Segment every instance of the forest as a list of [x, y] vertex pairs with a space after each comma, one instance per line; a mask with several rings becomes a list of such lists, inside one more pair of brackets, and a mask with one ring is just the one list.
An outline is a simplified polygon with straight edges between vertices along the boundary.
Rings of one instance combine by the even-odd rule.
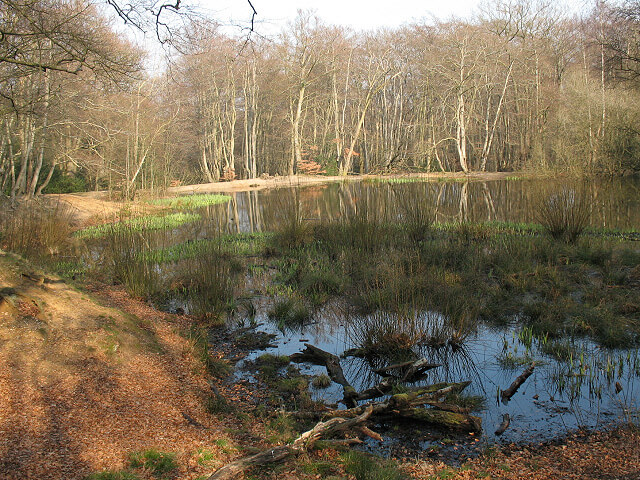
[[[394, 29], [360, 32], [325, 24], [310, 12], [303, 12], [277, 36], [266, 37], [251, 29], [233, 32], [210, 19], [186, 14], [165, 24], [164, 18], [132, 9], [126, 11], [113, 2], [50, 0], [1, 0], [0, 31], [0, 191], [13, 198], [44, 193], [108, 189], [130, 198], [138, 189], [163, 189], [170, 185], [292, 174], [348, 175], [355, 173], [415, 172], [541, 171], [586, 174], [624, 174], [640, 171], [639, 99], [640, 49], [640, 2], [597, 2], [578, 17], [549, 0], [491, 0], [471, 20], [428, 20]], [[172, 57], [161, 72], [148, 68], [150, 55], [123, 35], [123, 17], [132, 29], [149, 27], [160, 49]], [[167, 4], [164, 11], [179, 12]]]

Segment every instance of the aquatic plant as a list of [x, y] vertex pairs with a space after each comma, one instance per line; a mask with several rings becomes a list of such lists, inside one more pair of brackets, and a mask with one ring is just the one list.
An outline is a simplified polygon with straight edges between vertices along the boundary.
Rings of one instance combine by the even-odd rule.
[[225, 203], [232, 199], [231, 196], [218, 194], [194, 194], [188, 195], [151, 200], [147, 203], [154, 205], [165, 206], [176, 209], [190, 209], [202, 207], [210, 205]]
[[172, 229], [187, 223], [198, 221], [201, 217], [197, 214], [175, 213], [167, 215], [151, 215], [122, 220], [118, 222], [98, 225], [90, 227], [77, 231], [75, 235], [79, 238], [96, 238], [103, 237], [118, 230], [123, 229], [138, 231], [145, 231], [165, 229]]
[[401, 184], [423, 182], [430, 181], [429, 177], [386, 177], [377, 176], [373, 177], [367, 177], [363, 179], [363, 183], [376, 184]]

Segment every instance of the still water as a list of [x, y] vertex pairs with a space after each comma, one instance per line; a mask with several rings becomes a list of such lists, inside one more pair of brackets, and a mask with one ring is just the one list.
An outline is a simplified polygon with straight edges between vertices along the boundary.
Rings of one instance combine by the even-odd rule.
[[576, 189], [584, 193], [591, 210], [591, 226], [612, 229], [640, 229], [640, 178], [591, 179], [582, 181], [559, 179], [508, 180], [462, 182], [420, 182], [400, 183], [348, 182], [233, 193], [233, 200], [225, 205], [208, 208], [209, 215], [217, 219], [223, 218], [230, 232], [255, 232], [275, 230], [286, 213], [287, 202], [294, 200], [301, 202], [303, 217], [311, 222], [341, 218], [357, 210], [364, 202], [389, 218], [407, 198], [420, 198], [432, 212], [436, 222], [486, 221], [531, 222], [536, 220], [536, 211], [541, 200], [564, 188]]

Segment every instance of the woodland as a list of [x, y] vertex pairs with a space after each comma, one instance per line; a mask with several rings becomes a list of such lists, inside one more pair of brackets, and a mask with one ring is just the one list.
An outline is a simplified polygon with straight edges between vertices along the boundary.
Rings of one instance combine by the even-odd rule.
[[[427, 20], [393, 29], [359, 32], [325, 24], [311, 12], [303, 12], [277, 36], [265, 37], [253, 23], [235, 31], [190, 11], [189, 6], [142, 2], [125, 6], [112, 2], [49, 0], [2, 0], [0, 22], [0, 191], [11, 198], [48, 193], [109, 189], [130, 198], [138, 189], [162, 189], [170, 185], [298, 174], [350, 175], [355, 173], [422, 172], [565, 171], [582, 174], [625, 174], [640, 170], [639, 149], [640, 2], [597, 2], [577, 16], [566, 14], [563, 7], [549, 0], [493, 0], [482, 5], [472, 19]], [[128, 30], [146, 33], [168, 60], [160, 71], [148, 68], [151, 54], [129, 40]]]

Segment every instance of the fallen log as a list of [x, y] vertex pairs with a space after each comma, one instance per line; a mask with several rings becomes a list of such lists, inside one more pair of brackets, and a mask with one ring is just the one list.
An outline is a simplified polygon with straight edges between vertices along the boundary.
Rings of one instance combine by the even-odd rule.
[[372, 402], [367, 405], [360, 406], [344, 410], [334, 410], [326, 413], [327, 417], [340, 418], [353, 418], [359, 416], [368, 408], [372, 409], [371, 416], [385, 416], [398, 417], [439, 426], [443, 428], [470, 431], [479, 431], [481, 427], [481, 419], [466, 413], [445, 411], [437, 409], [417, 408], [450, 393], [463, 390], [470, 382], [460, 383], [442, 383], [391, 396], [388, 400], [380, 402]]
[[466, 381], [468, 382], [450, 383], [439, 383], [417, 389], [404, 393], [393, 395], [390, 400], [394, 405], [399, 406], [403, 404], [414, 406], [426, 405], [429, 402], [435, 401], [451, 393], [458, 393], [465, 389], [472, 382]]
[[398, 411], [398, 415], [406, 419], [410, 419], [418, 422], [431, 424], [451, 430], [459, 430], [475, 432], [481, 431], [482, 427], [482, 418], [471, 415], [451, 412], [435, 409], [429, 409], [412, 407]]
[[[239, 459], [222, 467], [208, 477], [208, 480], [229, 480], [237, 477], [253, 466], [277, 462], [285, 459], [290, 456], [299, 454], [312, 448], [316, 442], [324, 437], [328, 437], [356, 428], [368, 419], [372, 412], [372, 408], [368, 408], [360, 416], [346, 420], [342, 418], [334, 418], [325, 422], [321, 422], [315, 425], [314, 428], [300, 435], [295, 441], [288, 445], [284, 445], [260, 452], [250, 456]], [[365, 433], [368, 429], [359, 429]]]
[[439, 410], [447, 411], [455, 413], [467, 414], [471, 412], [471, 408], [462, 407], [457, 405], [440, 402], [434, 401], [429, 401], [424, 403]]
[[510, 417], [508, 413], [503, 415], [503, 419], [500, 425], [496, 431], [495, 430], [495, 435], [498, 436], [502, 435], [508, 428], [510, 424]]
[[393, 376], [387, 376], [379, 383], [373, 387], [359, 393], [354, 399], [360, 401], [374, 399], [385, 395], [391, 392], [394, 386], [407, 382], [412, 382], [417, 380], [422, 377], [425, 371], [442, 366], [438, 364], [433, 364], [424, 358], [417, 361], [404, 362], [375, 370], [373, 372], [383, 375], [389, 375], [390, 372], [404, 369], [405, 370], [399, 377]]
[[343, 389], [344, 402], [348, 408], [356, 407], [355, 399], [358, 395], [355, 389], [348, 382], [341, 367], [339, 357], [314, 346], [309, 344], [305, 344], [305, 348], [302, 352], [296, 353], [290, 356], [291, 361], [298, 363], [309, 362], [317, 365], [321, 365], [326, 367], [329, 377], [335, 382], [341, 385]]
[[505, 390], [501, 392], [501, 397], [503, 402], [506, 403], [517, 391], [520, 387], [533, 372], [535, 366], [535, 362], [532, 362], [530, 366], [519, 376], [515, 379], [511, 385]]
[[384, 396], [392, 391], [394, 386], [398, 383], [397, 379], [386, 377], [379, 383], [373, 387], [365, 390], [359, 393], [355, 398], [357, 401], [374, 399], [380, 397]]

